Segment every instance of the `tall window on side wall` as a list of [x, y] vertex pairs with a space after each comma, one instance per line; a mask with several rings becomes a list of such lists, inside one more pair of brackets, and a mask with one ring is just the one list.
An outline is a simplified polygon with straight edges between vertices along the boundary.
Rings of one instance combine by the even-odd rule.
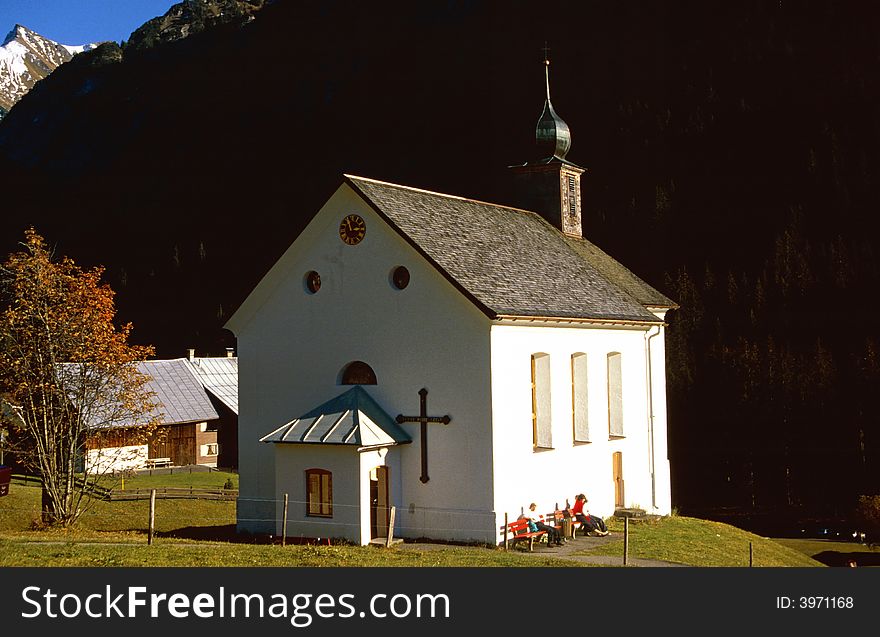
[[332, 517], [332, 473], [326, 470], [314, 468], [306, 470], [306, 512], [308, 516], [323, 517]]
[[608, 410], [609, 438], [624, 437], [623, 423], [622, 367], [621, 354], [616, 352], [610, 352], [607, 357]]
[[538, 448], [552, 448], [551, 425], [550, 359], [548, 354], [541, 353], [531, 355], [532, 416], [533, 434], [533, 447]]
[[587, 355], [583, 353], [574, 353], [571, 358], [572, 391], [573, 442], [590, 442], [588, 415]]

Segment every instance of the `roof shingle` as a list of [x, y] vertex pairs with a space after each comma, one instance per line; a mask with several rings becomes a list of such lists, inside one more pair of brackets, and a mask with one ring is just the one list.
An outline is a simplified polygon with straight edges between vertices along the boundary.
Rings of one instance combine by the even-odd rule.
[[491, 317], [505, 315], [647, 322], [658, 322], [657, 317], [645, 309], [645, 305], [675, 306], [673, 302], [649, 286], [588, 241], [568, 238], [536, 213], [347, 175], [349, 183], [407, 240]]

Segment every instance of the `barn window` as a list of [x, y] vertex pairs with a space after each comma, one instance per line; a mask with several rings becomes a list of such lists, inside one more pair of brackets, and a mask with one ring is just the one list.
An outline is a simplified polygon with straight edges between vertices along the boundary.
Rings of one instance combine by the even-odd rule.
[[607, 357], [608, 414], [609, 422], [609, 437], [624, 437], [623, 424], [622, 366], [621, 359], [621, 354], [616, 352], [610, 352]]
[[550, 362], [549, 355], [542, 353], [538, 353], [531, 356], [532, 419], [533, 443], [534, 448], [552, 448], [551, 421]]
[[321, 517], [332, 517], [332, 472], [322, 469], [312, 468], [305, 471], [306, 479], [306, 512], [307, 516]]
[[572, 412], [573, 438], [574, 442], [590, 442], [588, 415], [588, 396], [587, 355], [583, 353], [574, 353], [571, 358], [572, 388]]
[[376, 385], [377, 381], [376, 374], [369, 365], [361, 361], [353, 361], [344, 368], [341, 374], [340, 384], [345, 385]]

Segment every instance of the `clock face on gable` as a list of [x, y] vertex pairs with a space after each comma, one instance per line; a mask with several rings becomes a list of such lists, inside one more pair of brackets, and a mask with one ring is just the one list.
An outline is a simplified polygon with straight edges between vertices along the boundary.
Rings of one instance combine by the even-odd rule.
[[349, 245], [356, 245], [364, 238], [366, 230], [365, 220], [357, 214], [349, 214], [341, 222], [339, 228], [339, 235], [343, 242]]

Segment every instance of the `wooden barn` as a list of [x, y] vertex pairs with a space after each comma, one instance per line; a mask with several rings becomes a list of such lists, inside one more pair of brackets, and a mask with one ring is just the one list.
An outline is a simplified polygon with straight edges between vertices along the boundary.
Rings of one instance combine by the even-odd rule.
[[179, 466], [191, 464], [217, 466], [220, 449], [218, 441], [218, 428], [220, 417], [204, 387], [194, 372], [189, 360], [182, 359], [144, 361], [138, 364], [138, 371], [150, 377], [146, 388], [154, 394], [155, 404], [151, 416], [157, 417], [160, 424], [148, 440], [144, 440], [137, 424], [97, 430], [87, 438], [84, 455], [88, 468], [98, 471], [136, 469], [154, 466]]

